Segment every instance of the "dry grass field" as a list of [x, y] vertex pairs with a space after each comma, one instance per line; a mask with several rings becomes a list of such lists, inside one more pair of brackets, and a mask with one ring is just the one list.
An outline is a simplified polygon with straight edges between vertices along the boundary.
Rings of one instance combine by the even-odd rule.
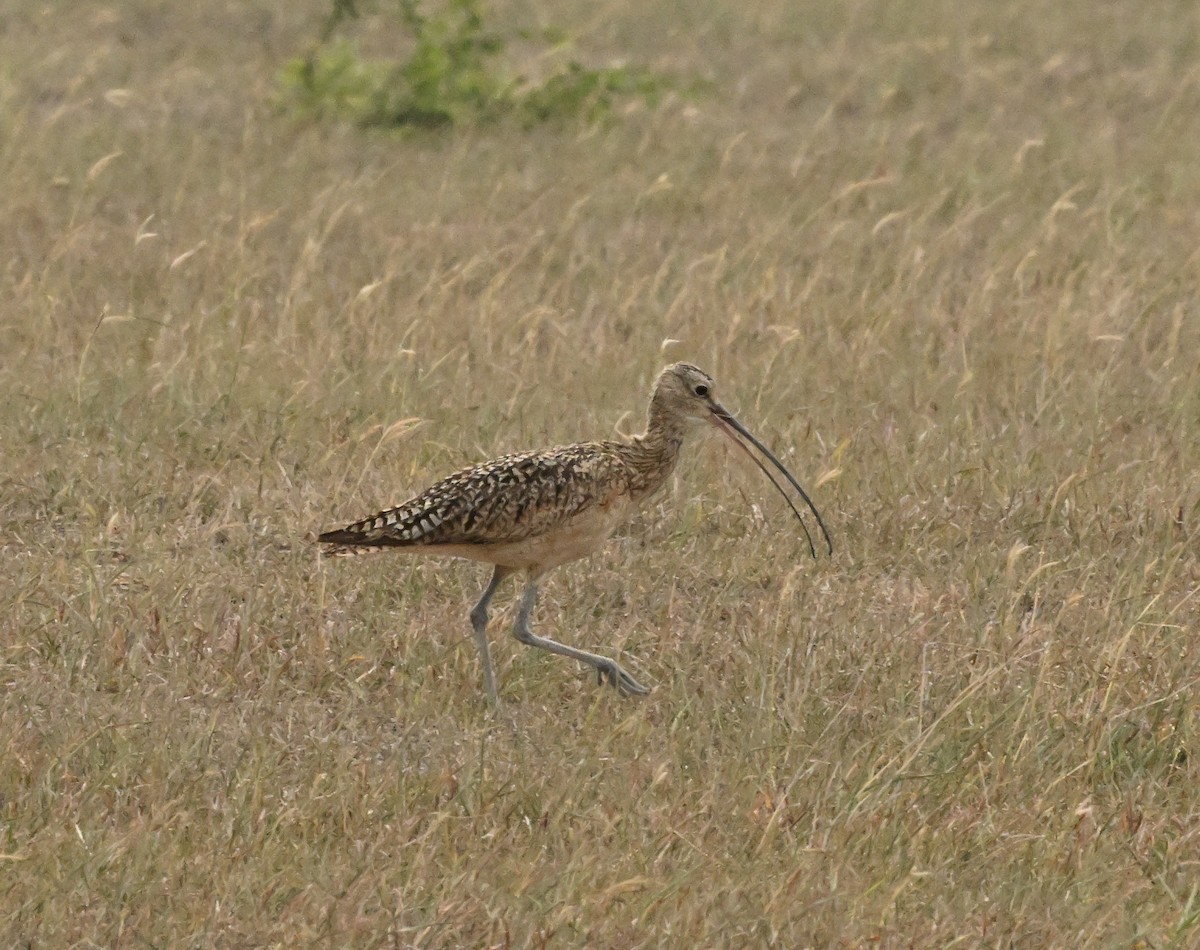
[[[297, 116], [281, 104], [278, 71], [316, 36], [328, 2], [62, 2], [6, 4], [0, 23], [0, 945], [14, 947], [1188, 947], [1200, 944], [1200, 12], [1185, 0], [662, 3], [496, 0], [489, 17], [501, 33], [560, 26], [588, 63], [636, 62], [678, 81], [656, 104], [630, 100], [605, 122], [507, 123], [397, 134]], [[508, 634], [515, 585], [497, 596], [492, 642], [507, 715], [490, 717], [465, 616], [488, 574], [475, 564], [388, 556], [322, 561], [307, 537], [399, 500], [459, 466], [508, 451], [638, 430], [654, 374], [676, 358], [699, 363], [720, 380], [720, 398], [794, 469], [830, 523], [836, 555], [813, 561], [781, 499], [746, 461], [715, 438], [694, 443], [667, 490], [599, 556], [550, 575], [535, 622], [540, 631], [615, 657], [655, 690], [644, 700], [622, 699], [573, 663], [519, 646]]]

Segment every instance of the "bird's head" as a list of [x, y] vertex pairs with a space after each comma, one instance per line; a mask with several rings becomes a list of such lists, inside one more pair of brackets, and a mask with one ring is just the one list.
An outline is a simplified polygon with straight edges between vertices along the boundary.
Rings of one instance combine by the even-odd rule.
[[815, 547], [803, 519], [787, 493], [751, 448], [756, 450], [779, 471], [800, 496], [813, 514], [824, 537], [828, 551], [832, 554], [832, 542], [820, 515], [812, 501], [787, 468], [714, 397], [715, 381], [709, 374], [689, 363], [675, 363], [663, 369], [656, 382], [651, 401], [651, 424], [658, 418], [660, 424], [683, 423], [689, 428], [702, 424], [711, 424], [751, 458], [757, 466], [784, 496], [808, 538], [810, 548], [815, 557]]
[[663, 369], [655, 384], [652, 400], [652, 407], [663, 414], [691, 424], [712, 422], [713, 393], [716, 384], [711, 376], [693, 365], [686, 363], [675, 363]]

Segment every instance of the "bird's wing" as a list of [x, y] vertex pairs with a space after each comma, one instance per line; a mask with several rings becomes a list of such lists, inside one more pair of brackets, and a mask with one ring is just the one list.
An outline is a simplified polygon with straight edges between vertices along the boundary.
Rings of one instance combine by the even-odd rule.
[[544, 534], [592, 506], [606, 506], [629, 491], [629, 473], [623, 462], [602, 443], [585, 443], [549, 450], [502, 457], [452, 474], [406, 502], [338, 530], [322, 533], [317, 540], [329, 544], [371, 548], [496, 543], [511, 543]]

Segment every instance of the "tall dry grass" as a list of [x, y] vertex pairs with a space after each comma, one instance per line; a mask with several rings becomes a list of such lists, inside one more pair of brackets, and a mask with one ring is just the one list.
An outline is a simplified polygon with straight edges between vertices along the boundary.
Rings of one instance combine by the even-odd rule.
[[[832, 3], [495, 5], [502, 29], [563, 25], [597, 63], [621, 56], [705, 86], [601, 126], [487, 127], [401, 138], [294, 120], [277, 107], [276, 70], [313, 36], [325, 5], [125, 2], [24, 5], [0, 15], [0, 445], [3, 451], [0, 694], [0, 935], [12, 946], [1190, 946], [1199, 933], [1197, 760], [1200, 279], [1200, 17], [1189, 3]], [[322, 564], [304, 536], [400, 498], [459, 465], [510, 450], [637, 429], [648, 384], [664, 361], [688, 357], [719, 376], [723, 398], [803, 476], [835, 533], [836, 557], [813, 564], [769, 487], [716, 442], [693, 446], [672, 487], [597, 559], [554, 573], [537, 616], [541, 629], [619, 656], [657, 687], [647, 702], [622, 701], [570, 664], [514, 645], [498, 615], [494, 649], [510, 719], [488, 719], [465, 615], [484, 578], [471, 565], [386, 558]]]

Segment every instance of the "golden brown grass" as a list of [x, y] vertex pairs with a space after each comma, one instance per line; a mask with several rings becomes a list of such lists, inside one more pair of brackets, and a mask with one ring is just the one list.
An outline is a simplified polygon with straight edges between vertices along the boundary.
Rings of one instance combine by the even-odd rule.
[[[273, 106], [275, 71], [313, 35], [325, 4], [127, 2], [24, 5], [0, 15], [0, 378], [3, 461], [0, 692], [0, 942], [7, 946], [1192, 946], [1200, 937], [1197, 717], [1200, 542], [1200, 254], [1200, 18], [1185, 2], [733, 4], [497, 4], [502, 25], [564, 25], [599, 63], [616, 56], [708, 83], [703, 95], [634, 108], [604, 127], [491, 127], [401, 138], [293, 121]], [[687, 356], [718, 374], [724, 399], [802, 474], [835, 533], [836, 558], [812, 564], [770, 487], [715, 441], [693, 447], [671, 491], [595, 560], [553, 574], [538, 617], [542, 630], [621, 656], [658, 687], [646, 702], [622, 701], [571, 664], [514, 645], [497, 616], [495, 655], [511, 722], [488, 719], [465, 615], [485, 577], [472, 565], [383, 558], [322, 564], [304, 539], [489, 454], [637, 428], [647, 385], [663, 362]]]

